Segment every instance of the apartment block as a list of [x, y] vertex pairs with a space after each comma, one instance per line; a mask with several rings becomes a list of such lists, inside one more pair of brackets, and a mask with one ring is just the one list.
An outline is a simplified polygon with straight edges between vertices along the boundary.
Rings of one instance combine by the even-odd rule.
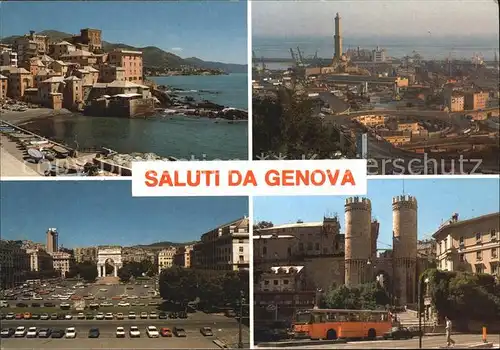
[[466, 271], [476, 273], [485, 273], [494, 275], [500, 277], [499, 259], [500, 259], [500, 227], [499, 216], [499, 212], [464, 220], [458, 220], [458, 215], [454, 214], [453, 218], [440, 227], [437, 232], [433, 234], [436, 243], [437, 265], [439, 269], [449, 271]]

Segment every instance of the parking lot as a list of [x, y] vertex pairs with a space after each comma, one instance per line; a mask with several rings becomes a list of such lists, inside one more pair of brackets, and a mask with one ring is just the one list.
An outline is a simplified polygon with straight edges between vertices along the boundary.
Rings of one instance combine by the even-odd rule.
[[[71, 339], [36, 338], [32, 339], [11, 337], [2, 339], [2, 348], [83, 348], [87, 349], [100, 348], [163, 348], [167, 347], [192, 348], [218, 348], [212, 341], [217, 338], [228, 344], [238, 344], [238, 320], [219, 314], [208, 314], [201, 312], [191, 312], [182, 317], [179, 312], [162, 311], [163, 300], [154, 292], [154, 281], [141, 281], [140, 283], [107, 285], [95, 284], [80, 285], [75, 281], [60, 281], [53, 284], [31, 288], [19, 288], [15, 290], [15, 300], [2, 300], [9, 305], [1, 308], [2, 329], [10, 328], [14, 329], [20, 326], [63, 330], [69, 327], [76, 327], [78, 341]], [[167, 338], [151, 339], [146, 336], [145, 330], [147, 326], [154, 326], [158, 328], [167, 327], [171, 329], [178, 327], [184, 328], [187, 334], [187, 338]], [[138, 326], [141, 331], [141, 343], [136, 339], [129, 339], [128, 331], [131, 326]], [[90, 327], [98, 327], [101, 333], [99, 339], [87, 339]], [[126, 339], [116, 340], [116, 327], [124, 327], [127, 333]], [[200, 332], [201, 327], [212, 327], [214, 337], [204, 337]], [[247, 327], [242, 326], [242, 339], [245, 344], [249, 344], [249, 332]], [[85, 310], [76, 310], [74, 305], [85, 302]], [[107, 319], [96, 318], [97, 314], [111, 313]], [[69, 304], [69, 309], [62, 309], [60, 304]], [[129, 318], [129, 312], [135, 312], [136, 318]], [[88, 308], [92, 304], [99, 307]], [[30, 315], [25, 317], [25, 312]], [[20, 304], [26, 304], [21, 308]]]

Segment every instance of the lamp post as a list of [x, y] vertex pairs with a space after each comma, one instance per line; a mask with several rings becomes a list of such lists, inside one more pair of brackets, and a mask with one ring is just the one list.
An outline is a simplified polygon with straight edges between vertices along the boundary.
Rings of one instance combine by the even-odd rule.
[[422, 290], [424, 282], [426, 285], [429, 281], [429, 279], [427, 278], [423, 279], [423, 275], [422, 274], [419, 278], [418, 289], [418, 309], [419, 329], [419, 347], [421, 350], [422, 346], [422, 340], [423, 336], [422, 329], [422, 315], [423, 295]]

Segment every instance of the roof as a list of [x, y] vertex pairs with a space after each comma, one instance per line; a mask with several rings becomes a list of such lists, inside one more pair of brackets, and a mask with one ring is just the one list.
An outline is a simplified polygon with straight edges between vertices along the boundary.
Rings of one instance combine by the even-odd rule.
[[90, 57], [94, 55], [91, 52], [79, 49], [66, 54], [61, 56], [62, 57]]
[[61, 76], [55, 76], [57, 77], [52, 77], [41, 82], [44, 83], [59, 83], [64, 82], [64, 78]]
[[24, 68], [17, 68], [13, 67], [14, 69], [10, 71], [12, 75], [13, 74], [29, 74], [31, 73]]
[[446, 230], [446, 229], [453, 228], [474, 223], [475, 221], [479, 221], [488, 219], [493, 218], [497, 218], [497, 221], [500, 216], [500, 212], [495, 212], [493, 213], [487, 214], [472, 218], [464, 220], [454, 221], [456, 222], [449, 221], [440, 226], [436, 232], [431, 236], [436, 239], [439, 235], [439, 234]]
[[260, 232], [264, 231], [271, 231], [276, 229], [280, 230], [281, 229], [293, 228], [310, 227], [320, 227], [324, 226], [322, 221], [320, 222], [313, 222], [299, 223], [285, 224], [271, 227], [267, 228], [257, 229], [255, 230]]
[[107, 88], [107, 85], [109, 84], [105, 83], [96, 83], [91, 86], [94, 88], [99, 89], [99, 88], [103, 89]]
[[124, 81], [114, 80], [114, 81], [108, 84], [107, 83], [107, 87], [116, 88], [127, 88], [140, 87], [142, 86], [128, 81]]
[[55, 60], [49, 56], [45, 54], [41, 56], [40, 59], [40, 60], [45, 61], [49, 61], [51, 62]]
[[133, 97], [142, 96], [141, 94], [133, 93], [124, 93], [126, 94], [121, 94], [113, 95], [112, 97], [128, 98]]
[[63, 40], [64, 41], [59, 42], [53, 45], [70, 45], [74, 46], [73, 44]]
[[80, 81], [81, 79], [75, 76], [70, 76], [64, 79], [66, 81]]
[[36, 75], [39, 76], [45, 76], [53, 74], [58, 74], [53, 70], [44, 68], [40, 70], [39, 70]]
[[84, 66], [83, 69], [87, 70], [89, 72], [98, 72], [100, 71], [91, 66]]

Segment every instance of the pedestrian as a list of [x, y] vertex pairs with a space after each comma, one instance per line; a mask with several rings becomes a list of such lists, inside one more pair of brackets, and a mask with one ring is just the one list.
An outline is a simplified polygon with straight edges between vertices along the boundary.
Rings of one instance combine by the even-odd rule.
[[455, 346], [455, 341], [451, 338], [452, 324], [451, 320], [446, 316], [445, 317], [446, 325], [445, 329], [446, 333], [446, 339], [448, 348], [451, 345]]

